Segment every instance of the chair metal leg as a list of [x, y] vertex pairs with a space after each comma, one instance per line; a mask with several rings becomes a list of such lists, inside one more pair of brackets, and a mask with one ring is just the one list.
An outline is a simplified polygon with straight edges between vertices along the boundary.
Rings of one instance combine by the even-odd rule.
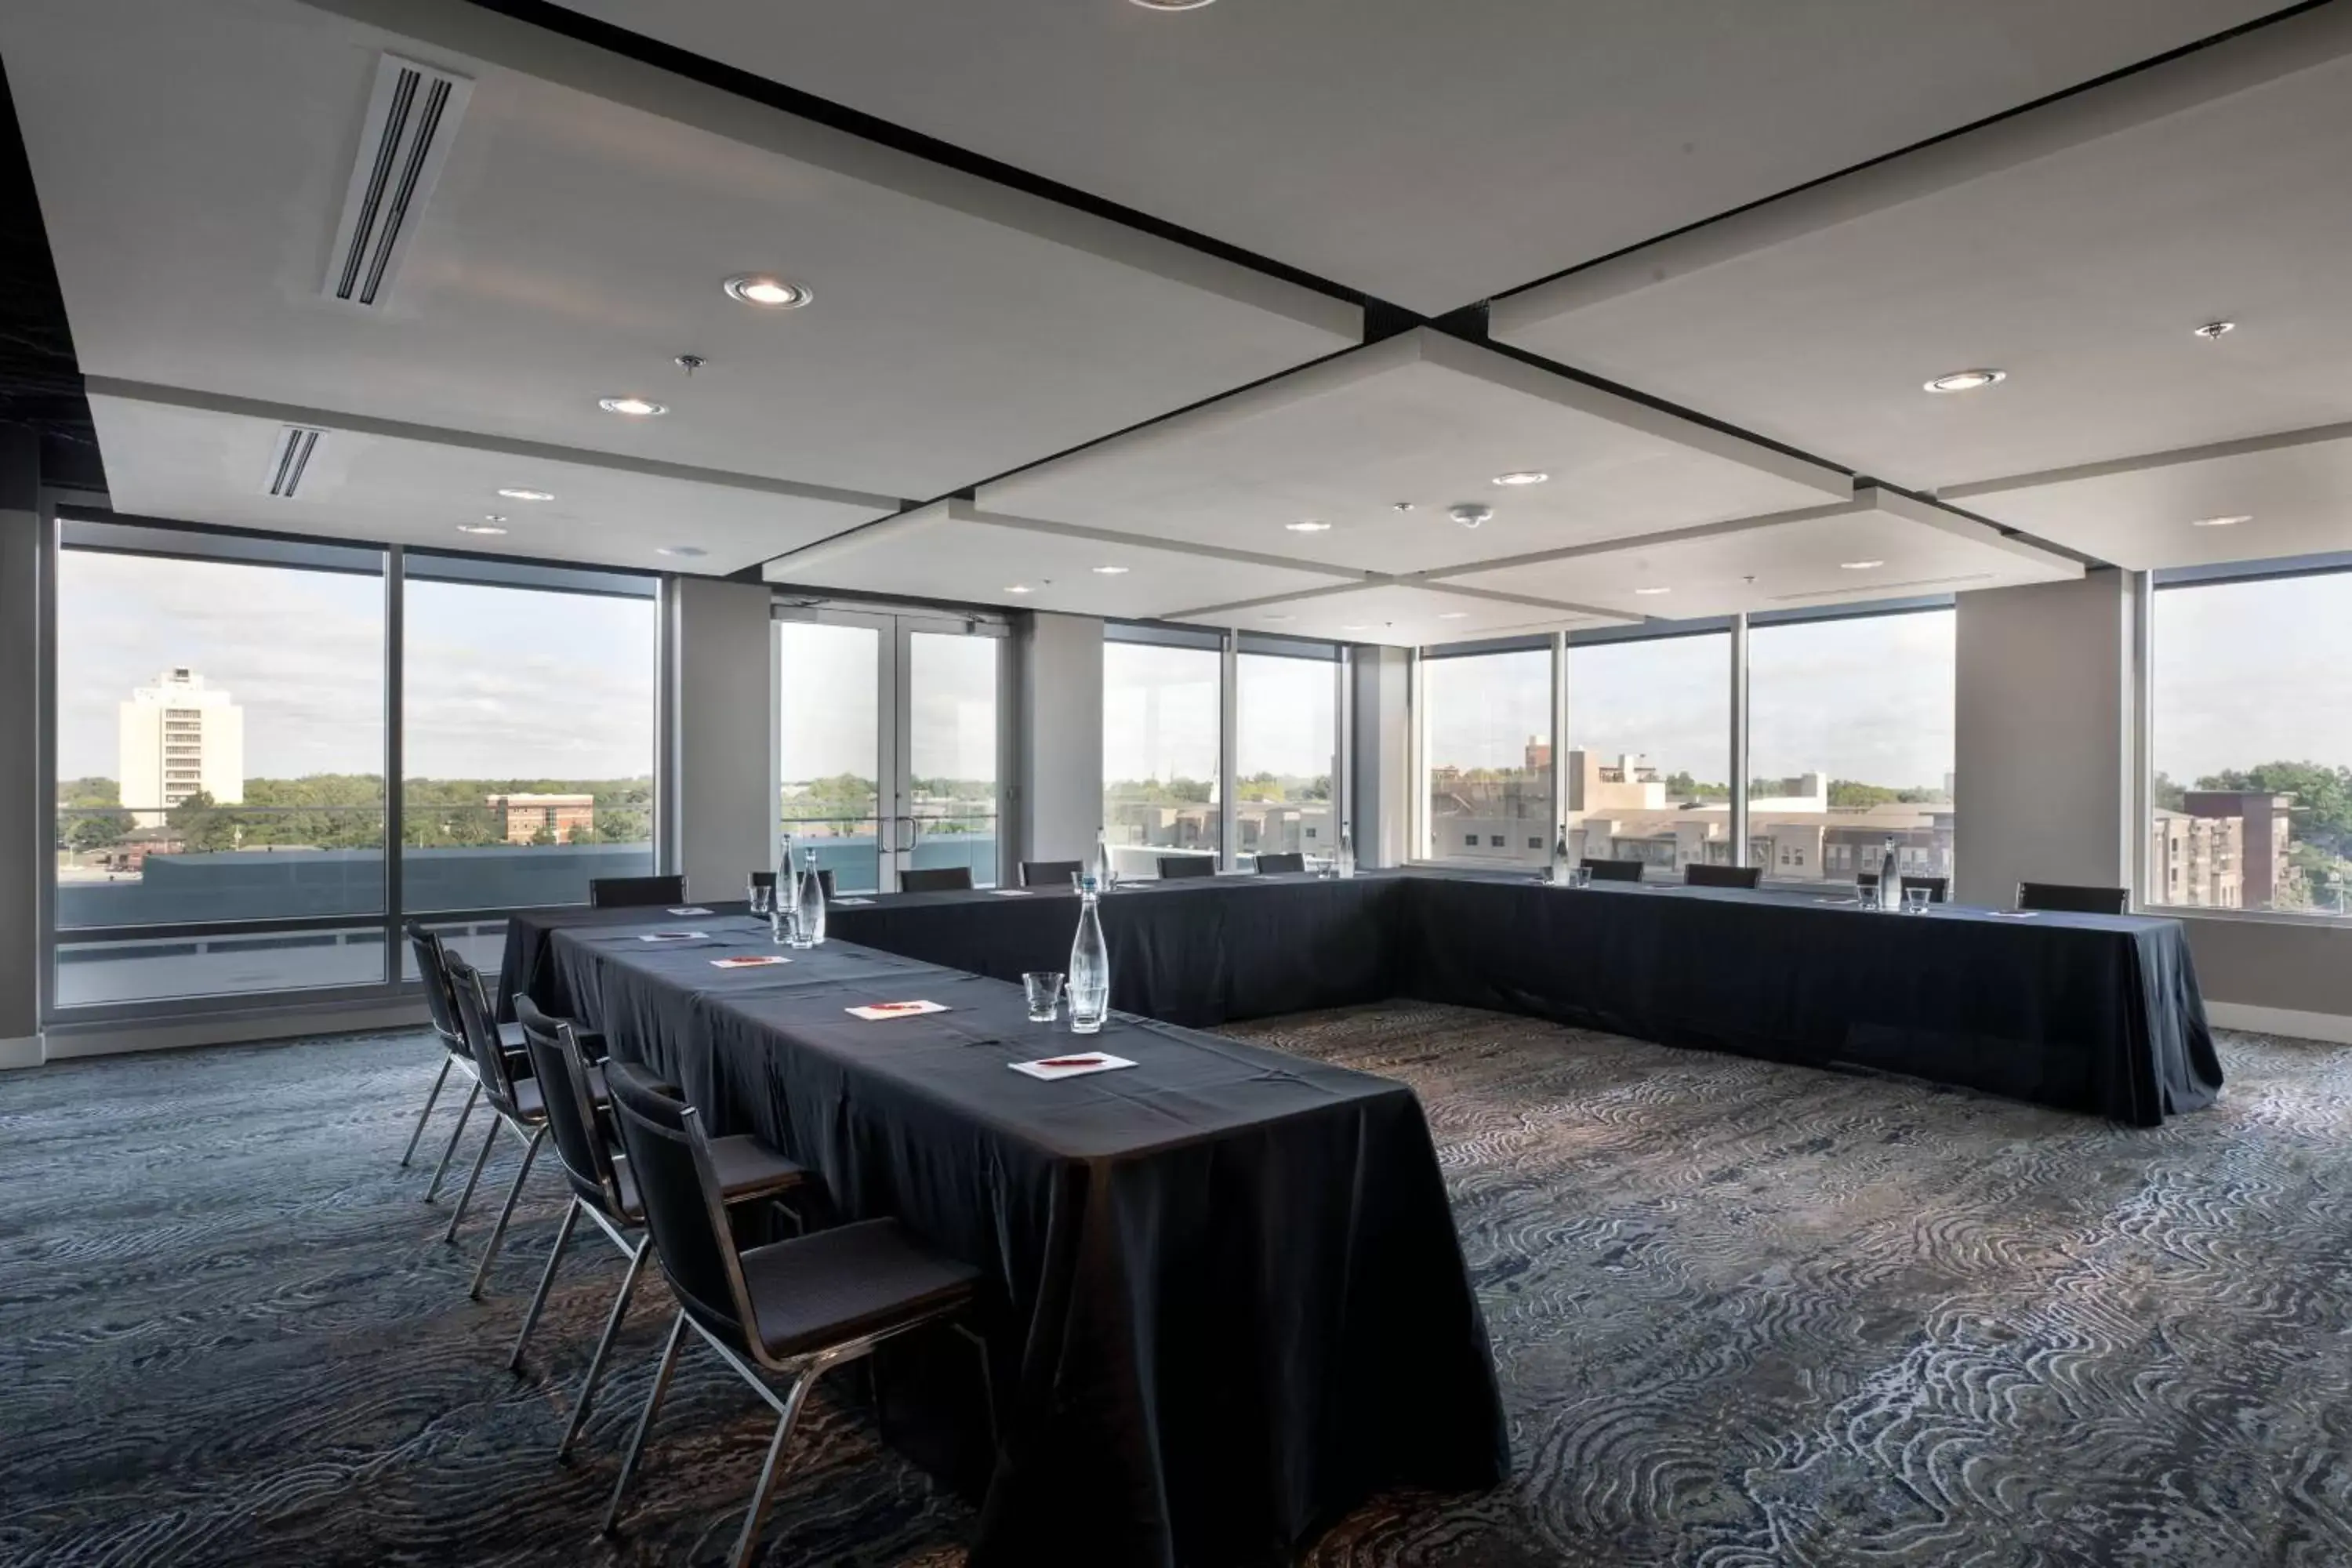
[[651, 1424], [669, 1384], [688, 1321], [683, 1310], [675, 1318], [648, 1398], [625, 1454], [615, 1487], [599, 1531], [605, 1535], [614, 1534], [623, 1501], [633, 1479]]
[[542, 1310], [563, 1253], [581, 1209], [581, 1199], [575, 1194], [568, 1204], [551, 1247], [546, 1265], [529, 1307], [508, 1364], [509, 1372], [520, 1371], [525, 1350]]
[[587, 1416], [600, 1376], [625, 1315], [652, 1246], [649, 1236], [637, 1244], [580, 1389], [573, 1412], [559, 1443], [557, 1458], [565, 1459]]
[[497, 1142], [500, 1122], [494, 1111], [488, 1130], [467, 1180], [444, 1236], [444, 1243], [454, 1243], [459, 1225], [491, 1152]]
[[411, 1163], [417, 1144], [450, 1070], [451, 1059], [445, 1048], [439, 1069], [417, 1120], [409, 1142], [400, 1162], [401, 1168], [407, 1168]]
[[785, 1402], [739, 1539], [730, 1559], [731, 1568], [748, 1568], [782, 1466], [781, 1462], [803, 1406], [813, 1385], [832, 1363], [821, 1357], [796, 1379]]
[[428, 1203], [435, 1200], [479, 1094], [479, 1081], [473, 1081], [461, 1109], [460, 1115], [451, 1131], [424, 1200]]
[[469, 1290], [469, 1299], [478, 1300], [488, 1272], [499, 1250], [515, 1205], [547, 1131], [543, 1121], [530, 1133], [523, 1156], [484, 1250]]

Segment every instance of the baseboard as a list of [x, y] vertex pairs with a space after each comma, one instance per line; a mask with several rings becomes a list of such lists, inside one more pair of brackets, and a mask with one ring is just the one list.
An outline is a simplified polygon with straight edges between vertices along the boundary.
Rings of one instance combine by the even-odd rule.
[[43, 1042], [39, 1036], [10, 1039], [0, 1039], [0, 1070], [39, 1066], [44, 1060]]
[[55, 1062], [72, 1058], [215, 1045], [254, 1043], [309, 1037], [405, 1029], [423, 1026], [429, 1021], [421, 999], [282, 1012], [237, 1013], [138, 1023], [51, 1027], [46, 1037], [46, 1061]]
[[2253, 1033], [2268, 1034], [2341, 1044], [2352, 1044], [2352, 1016], [2209, 1000], [2207, 1005], [2208, 1020], [2215, 1026]]

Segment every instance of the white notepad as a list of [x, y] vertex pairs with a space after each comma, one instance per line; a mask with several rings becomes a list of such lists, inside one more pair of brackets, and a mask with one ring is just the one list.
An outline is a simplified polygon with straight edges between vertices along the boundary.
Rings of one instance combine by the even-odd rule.
[[646, 942], [671, 942], [694, 940], [708, 940], [708, 933], [700, 931], [661, 931], [639, 935], [638, 940]]
[[666, 910], [675, 917], [687, 918], [708, 916], [714, 912], [710, 909], [698, 906], [669, 908]]
[[1024, 897], [1032, 896], [1032, 890], [1024, 889], [998, 889], [991, 890], [996, 897]]
[[788, 963], [792, 961], [784, 955], [740, 955], [710, 960], [711, 966], [726, 969], [758, 967]]
[[1129, 1059], [1100, 1052], [1076, 1052], [1058, 1057], [1008, 1064], [1013, 1070], [1043, 1080], [1052, 1080], [1136, 1067], [1137, 1063]]
[[933, 1001], [888, 1002], [848, 1007], [844, 1010], [862, 1019], [873, 1021], [915, 1016], [950, 1010], [945, 1005]]

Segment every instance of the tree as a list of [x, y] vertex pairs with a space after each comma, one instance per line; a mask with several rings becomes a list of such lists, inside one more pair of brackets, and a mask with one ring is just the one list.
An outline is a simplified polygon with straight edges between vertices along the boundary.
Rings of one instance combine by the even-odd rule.
[[87, 810], [75, 816], [65, 834], [68, 847], [75, 851], [83, 852], [110, 847], [120, 842], [133, 826], [133, 820], [130, 814], [118, 810]]
[[2183, 786], [2172, 780], [2164, 772], [2158, 771], [2154, 775], [2151, 791], [2154, 804], [2158, 808], [2179, 811], [2185, 809], [2185, 794]]
[[543, 822], [532, 834], [528, 842], [534, 846], [554, 846], [559, 842], [554, 829]]
[[236, 848], [237, 841], [237, 826], [230, 813], [216, 806], [209, 792], [198, 791], [167, 812], [167, 825], [190, 852], [214, 852]]

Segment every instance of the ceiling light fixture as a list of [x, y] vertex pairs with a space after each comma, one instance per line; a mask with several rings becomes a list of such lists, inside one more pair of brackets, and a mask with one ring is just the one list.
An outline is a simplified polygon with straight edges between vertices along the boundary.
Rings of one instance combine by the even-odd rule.
[[1410, 512], [1415, 510], [1416, 503], [1408, 500], [1391, 503], [1391, 510], [1402, 513]]
[[2229, 321], [2214, 321], [2193, 329], [2193, 335], [2209, 342], [2216, 340], [2236, 329], [2236, 323]]
[[1129, 567], [1122, 565], [1098, 565], [1091, 568], [1096, 574], [1110, 575], [1124, 574], [1129, 571]]
[[485, 514], [482, 520], [485, 522], [494, 524], [501, 524], [510, 521], [505, 514]]
[[1368, 624], [1362, 623], [1342, 624], [1341, 629], [1347, 631], [1359, 631], [1369, 629]]
[[687, 559], [694, 559], [705, 557], [709, 552], [701, 547], [688, 545], [658, 547], [656, 552], [665, 556]]
[[1636, 587], [1633, 591], [1637, 595], [1657, 595], [1668, 594], [1672, 591], [1669, 586], [1660, 585]]
[[1977, 368], [1950, 373], [1924, 383], [1924, 389], [1932, 394], [1956, 394], [1980, 389], [2007, 380], [2007, 373], [2004, 369]]
[[796, 309], [807, 304], [813, 297], [810, 289], [771, 275], [736, 275], [722, 285], [726, 294], [738, 301], [766, 309]]
[[466, 534], [494, 536], [507, 534], [508, 529], [489, 523], [457, 524], [457, 531]]
[[1003, 591], [1009, 594], [1017, 595], [1024, 595], [1034, 592], [1033, 586], [1025, 584], [1013, 584], [1005, 586]]
[[1131, 0], [1132, 3], [1146, 9], [1157, 11], [1182, 11], [1200, 8], [1213, 3], [1213, 0]]
[[1294, 619], [1295, 616], [1286, 613], [1268, 613], [1262, 616], [1262, 619], [1270, 622], [1286, 622]]
[[1520, 470], [1503, 473], [1494, 477], [1492, 482], [1496, 486], [1514, 487], [1528, 486], [1547, 482], [1550, 477], [1548, 472], [1534, 470]]
[[1449, 516], [1463, 527], [1475, 529], [1492, 518], [1494, 514], [1493, 508], [1473, 502], [1454, 505], [1449, 510]]
[[552, 492], [525, 488], [501, 488], [496, 493], [502, 498], [516, 500], [536, 502], [548, 501], [556, 499]]
[[1328, 531], [1332, 526], [1328, 521], [1315, 520], [1302, 520], [1284, 524], [1287, 531], [1300, 532], [1318, 532]]
[[1436, 618], [1446, 620], [1454, 620], [1467, 617], [1468, 612], [1459, 611], [1452, 611], [1448, 612], [1440, 612]]
[[599, 407], [607, 412], [632, 417], [648, 417], [665, 415], [668, 412], [667, 405], [633, 395], [599, 398]]
[[2200, 528], [2221, 528], [2239, 525], [2252, 521], [2252, 514], [2235, 514], [2213, 516], [2193, 520], [2190, 526]]
[[1881, 559], [1862, 559], [1839, 563], [1841, 569], [1852, 571], [1861, 571], [1883, 567], [1886, 563]]

